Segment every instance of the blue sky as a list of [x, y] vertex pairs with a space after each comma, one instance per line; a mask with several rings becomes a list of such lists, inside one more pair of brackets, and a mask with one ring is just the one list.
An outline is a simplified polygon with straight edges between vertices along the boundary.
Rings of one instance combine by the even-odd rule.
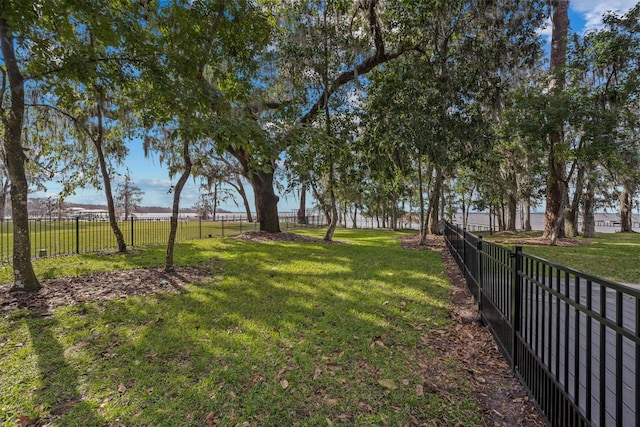
[[[166, 168], [153, 156], [145, 158], [140, 141], [132, 141], [129, 145], [129, 155], [120, 171], [123, 175], [129, 169], [134, 183], [144, 192], [143, 206], [158, 206], [167, 207], [171, 206], [173, 195], [168, 193], [171, 186], [176, 180], [170, 180]], [[570, 17], [572, 30], [580, 33], [600, 27], [602, 14], [611, 10], [623, 13], [627, 11], [635, 5], [638, 0], [611, 0], [607, 1], [589, 0], [570, 0]], [[105, 204], [105, 198], [102, 192], [91, 188], [77, 190], [75, 195], [67, 197], [66, 201], [77, 203]], [[183, 190], [181, 201], [181, 208], [193, 207], [198, 198], [198, 186], [191, 178]], [[280, 197], [279, 211], [285, 213], [297, 209], [298, 202], [293, 194]], [[34, 193], [31, 197], [56, 197], [60, 187], [57, 183], [51, 183], [46, 193], [40, 192]], [[242, 212], [241, 208], [237, 207], [232, 201], [228, 201], [220, 207], [230, 211]], [[253, 207], [253, 194], [248, 183], [246, 187], [250, 201]], [[542, 34], [549, 37], [551, 32], [550, 24], [546, 28], [541, 30]], [[238, 196], [237, 201], [241, 207], [242, 203]], [[309, 200], [307, 208], [311, 207]]]

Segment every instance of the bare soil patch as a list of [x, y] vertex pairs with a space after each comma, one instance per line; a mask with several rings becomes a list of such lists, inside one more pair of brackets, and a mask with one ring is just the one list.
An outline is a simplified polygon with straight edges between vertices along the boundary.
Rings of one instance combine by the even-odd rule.
[[442, 236], [428, 236], [426, 245], [419, 245], [419, 236], [406, 236], [402, 242], [403, 248], [413, 250], [432, 250], [441, 252], [452, 286], [451, 324], [429, 336], [423, 337], [423, 343], [438, 353], [437, 360], [423, 361], [428, 364], [431, 375], [440, 385], [453, 382], [447, 380], [448, 373], [442, 367], [446, 365], [447, 360], [455, 360], [465, 367], [464, 371], [456, 373], [468, 381], [470, 388], [475, 395], [480, 408], [483, 421], [487, 426], [547, 426], [546, 421], [529, 398], [526, 390], [512, 372], [506, 360], [496, 345], [488, 328], [481, 323], [477, 307], [455, 262], [447, 250]]
[[[537, 236], [523, 235], [522, 233], [510, 231], [501, 231], [499, 232], [494, 232], [491, 236], [491, 242], [507, 245], [523, 245], [546, 246], [550, 246], [550, 239]], [[560, 238], [556, 240], [556, 245], [562, 247], [569, 247], [579, 245], [588, 244], [588, 242], [573, 238]]]
[[170, 293], [180, 292], [186, 284], [199, 282], [212, 275], [208, 269], [189, 267], [181, 267], [171, 273], [167, 273], [161, 268], [151, 268], [105, 272], [72, 277], [59, 278], [41, 281], [43, 288], [36, 293], [18, 292], [9, 292], [11, 284], [0, 284], [0, 314], [20, 309], [32, 310], [42, 315], [49, 313], [55, 308], [63, 306], [69, 306], [85, 302], [94, 302], [133, 296], [145, 296], [161, 292]]
[[327, 241], [323, 239], [286, 232], [276, 233], [270, 233], [262, 231], [248, 231], [233, 237], [237, 239], [258, 242], [284, 242], [288, 241], [293, 242], [308, 242], [334, 244], [344, 244], [343, 242], [335, 241]]

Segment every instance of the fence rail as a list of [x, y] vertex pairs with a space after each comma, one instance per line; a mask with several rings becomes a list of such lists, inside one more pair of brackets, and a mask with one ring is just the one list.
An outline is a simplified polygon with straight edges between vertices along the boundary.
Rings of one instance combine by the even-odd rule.
[[552, 426], [623, 426], [640, 425], [640, 290], [590, 275], [522, 252], [522, 248], [517, 246], [512, 250], [487, 242], [459, 227], [445, 222], [444, 233], [448, 248], [465, 276], [467, 284], [478, 304], [483, 321], [487, 324], [500, 348], [516, 373]]
[[[117, 242], [108, 220], [100, 219], [84, 219], [76, 218], [44, 219], [30, 219], [29, 225], [32, 253], [33, 258], [39, 257], [88, 253], [100, 251], [117, 250]], [[232, 236], [248, 231], [259, 230], [259, 225], [255, 222], [250, 222], [240, 217], [227, 218], [223, 217], [215, 221], [196, 218], [179, 218], [176, 238], [176, 242], [212, 237]], [[167, 242], [170, 228], [170, 218], [130, 218], [132, 219], [117, 221], [128, 246], [141, 246], [163, 244]], [[0, 221], [0, 262], [11, 262], [13, 254], [13, 221]], [[282, 216], [280, 220], [282, 230], [324, 226], [326, 223], [323, 216], [307, 216], [306, 224], [298, 224], [296, 217]]]

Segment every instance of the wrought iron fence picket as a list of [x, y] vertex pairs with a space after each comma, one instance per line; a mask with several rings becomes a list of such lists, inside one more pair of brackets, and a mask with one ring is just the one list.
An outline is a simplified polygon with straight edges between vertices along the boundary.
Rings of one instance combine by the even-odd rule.
[[[45, 218], [28, 220], [31, 238], [32, 256], [36, 257], [78, 254], [112, 250], [117, 249], [117, 243], [109, 222], [97, 218], [85, 219], [78, 216], [70, 218]], [[251, 230], [258, 230], [257, 222], [247, 225], [248, 220], [236, 217], [231, 219], [223, 217], [215, 221], [198, 218], [179, 221], [178, 225], [177, 242], [208, 237], [225, 237]], [[164, 244], [168, 236], [169, 228], [169, 218], [140, 218], [132, 217], [118, 223], [130, 247]], [[4, 219], [0, 225], [0, 262], [11, 263], [13, 254], [13, 224], [11, 220]], [[311, 220], [299, 227], [303, 228], [312, 228], [325, 226], [324, 217], [307, 216]], [[291, 217], [281, 217], [280, 221], [286, 230]]]
[[[444, 231], [447, 247], [465, 275], [469, 289], [477, 300], [481, 315], [514, 370], [549, 421], [552, 426], [579, 426], [640, 425], [640, 290], [592, 276], [522, 252], [522, 248], [517, 247], [513, 250], [485, 241], [458, 227], [445, 222]], [[468, 253], [474, 251], [475, 255], [469, 258]]]

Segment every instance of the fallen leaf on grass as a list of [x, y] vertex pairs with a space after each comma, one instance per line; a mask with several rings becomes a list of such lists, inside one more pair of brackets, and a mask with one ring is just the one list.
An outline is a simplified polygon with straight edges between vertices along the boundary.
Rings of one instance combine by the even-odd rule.
[[321, 367], [320, 369], [319, 367], [315, 369], [313, 377], [313, 380], [316, 380], [322, 373]]
[[284, 379], [280, 381], [280, 384], [283, 390], [286, 390], [289, 386], [289, 382], [285, 379]]
[[419, 398], [420, 397], [424, 396], [424, 390], [422, 385], [418, 384], [417, 386], [416, 384], [416, 394]]
[[375, 340], [371, 343], [370, 348], [373, 349], [377, 346], [384, 348], [386, 348], [386, 346], [383, 341], [379, 340]]
[[31, 420], [31, 418], [25, 415], [21, 416], [15, 421], [15, 422], [17, 426], [26, 426]]
[[123, 393], [124, 393], [128, 390], [127, 389], [123, 382], [120, 382], [118, 386], [118, 392]]
[[390, 390], [394, 390], [398, 389], [398, 387], [396, 383], [393, 380], [389, 379], [382, 379], [377, 382], [383, 387]]
[[285, 373], [288, 368], [286, 367], [288, 366], [284, 366], [276, 375], [275, 377], [276, 381], [279, 381], [284, 373]]
[[205, 420], [205, 424], [208, 426], [214, 426], [219, 424], [220, 422], [220, 420], [218, 419], [213, 411], [212, 411], [208, 413]]

